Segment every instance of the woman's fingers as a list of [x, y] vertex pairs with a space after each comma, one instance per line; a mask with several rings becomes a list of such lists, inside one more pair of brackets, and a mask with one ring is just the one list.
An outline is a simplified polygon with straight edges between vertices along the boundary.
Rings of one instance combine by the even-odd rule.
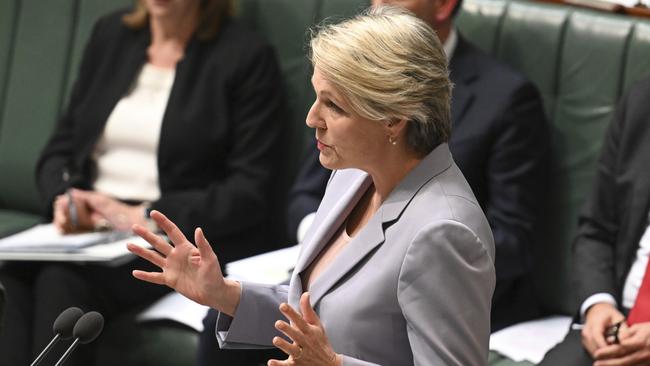
[[300, 314], [287, 303], [282, 303], [279, 308], [279, 309], [291, 322], [294, 325], [301, 331], [305, 333], [309, 330], [309, 326]]
[[290, 366], [294, 364], [288, 360], [283, 361], [272, 359], [267, 362], [267, 365], [270, 366]]
[[132, 243], [127, 243], [127, 249], [134, 254], [150, 262], [158, 267], [162, 269], [164, 268], [166, 263], [166, 259], [159, 254], [159, 253], [147, 248], [142, 247]]
[[310, 297], [309, 292], [304, 292], [301, 296], [300, 301], [300, 305], [303, 318], [306, 322], [315, 326], [321, 327], [320, 319], [316, 313], [313, 309], [310, 303]]
[[132, 226], [132, 231], [139, 236], [152, 245], [152, 247], [165, 256], [168, 256], [173, 248], [173, 247], [162, 238], [149, 230], [137, 224]]
[[277, 320], [275, 324], [276, 329], [280, 331], [295, 342], [299, 344], [305, 344], [305, 338], [304, 333], [299, 330], [298, 328], [291, 325], [281, 320]]
[[170, 220], [163, 214], [156, 210], [150, 212], [150, 216], [158, 226], [160, 228], [164, 231], [172, 242], [176, 245], [178, 245], [184, 242], [188, 242], [186, 238], [180, 229]]
[[272, 343], [278, 348], [288, 355], [295, 355], [300, 353], [301, 352], [298, 345], [294, 343], [290, 343], [284, 339], [277, 336], [273, 338]]
[[139, 270], [133, 270], [132, 275], [137, 279], [155, 284], [162, 285], [166, 285], [164, 274], [160, 272], [147, 272]]
[[209, 258], [213, 256], [216, 256], [211, 246], [205, 236], [201, 228], [197, 228], [195, 231], [195, 241], [201, 257], [205, 259]]

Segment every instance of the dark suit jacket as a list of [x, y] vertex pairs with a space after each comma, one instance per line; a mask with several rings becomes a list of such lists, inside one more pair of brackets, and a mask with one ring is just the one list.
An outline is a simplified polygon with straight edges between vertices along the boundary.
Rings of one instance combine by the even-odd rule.
[[[162, 197], [151, 206], [169, 215], [190, 238], [195, 227], [202, 226], [213, 243], [219, 246], [220, 260], [226, 261], [261, 251], [252, 245], [273, 241], [264, 237], [264, 226], [270, 210], [272, 172], [276, 172], [282, 159], [278, 151], [284, 102], [279, 71], [272, 48], [254, 34], [232, 21], [227, 21], [215, 39], [204, 41], [193, 38], [187, 46], [184, 58], [178, 63], [174, 82], [162, 123], [158, 154], [159, 181]], [[146, 58], [146, 50], [150, 43], [150, 29], [132, 30], [123, 25], [120, 12], [99, 19], [86, 47], [78, 77], [68, 106], [43, 152], [37, 168], [38, 185], [42, 194], [45, 212], [50, 216], [53, 199], [67, 188], [61, 174], [66, 168], [73, 172], [71, 185], [91, 190], [96, 170], [91, 154], [115, 105], [129, 90]]]
[[573, 247], [574, 272], [579, 304], [595, 293], [609, 293], [621, 303], [624, 282], [634, 260], [642, 235], [648, 224], [648, 216], [650, 208], [650, 175], [647, 170], [650, 165], [650, 117], [648, 105], [650, 98], [650, 79], [645, 79], [632, 87], [622, 99], [607, 132], [593, 187], [579, 220], [578, 234]]
[[[452, 97], [452, 132], [449, 144], [455, 161], [465, 176], [487, 217], [494, 235], [496, 250], [497, 285], [493, 300], [492, 329], [496, 330], [513, 323], [534, 317], [538, 314], [530, 276], [537, 209], [543, 201], [543, 180], [546, 174], [546, 159], [549, 146], [549, 132], [540, 95], [535, 87], [521, 75], [495, 60], [459, 36], [457, 46], [450, 63], [451, 80], [455, 85]], [[292, 190], [288, 216], [290, 233], [294, 239], [299, 221], [308, 213], [316, 211], [329, 177], [329, 171], [321, 167], [318, 161], [318, 151], [314, 147], [305, 163]]]

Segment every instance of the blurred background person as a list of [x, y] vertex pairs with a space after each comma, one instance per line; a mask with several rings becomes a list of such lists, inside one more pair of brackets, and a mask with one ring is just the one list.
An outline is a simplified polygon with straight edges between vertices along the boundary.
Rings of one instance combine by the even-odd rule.
[[311, 229], [307, 234], [289, 286], [274, 286], [225, 280], [217, 258], [199, 227], [194, 232], [195, 247], [161, 212], [151, 214], [173, 244], [138, 225], [133, 230], [153, 245], [156, 251], [129, 244], [130, 250], [161, 268], [162, 272], [134, 271], [134, 277], [157, 284], [171, 286], [186, 296], [220, 311], [216, 329], [211, 329], [223, 348], [278, 346], [285, 354], [286, 361], [272, 360], [267, 365], [483, 365], [487, 363], [491, 298], [495, 283], [493, 240], [488, 222], [463, 175], [453, 161], [449, 148], [451, 84], [448, 77], [447, 62], [442, 46], [430, 27], [405, 9], [381, 6], [340, 24], [324, 26], [311, 41], [312, 83], [317, 97], [305, 120], [314, 131], [322, 165], [334, 171]]
[[[390, 4], [407, 8], [433, 28], [442, 42], [449, 61], [450, 76], [454, 85], [451, 108], [452, 118], [452, 132], [449, 145], [455, 161], [468, 181], [490, 223], [495, 238], [497, 281], [492, 312], [492, 330], [496, 331], [511, 324], [535, 318], [540, 315], [532, 280], [533, 248], [539, 209], [544, 201], [544, 181], [548, 173], [547, 158], [549, 151], [550, 137], [541, 97], [535, 86], [520, 73], [499, 62], [470, 43], [454, 28], [454, 18], [461, 6], [462, 0], [372, 0], [373, 5]], [[300, 242], [311, 222], [325, 190], [331, 172], [318, 163], [318, 151], [314, 149], [308, 154], [291, 191], [288, 212], [289, 236]]]
[[[67, 108], [43, 152], [37, 168], [37, 178], [46, 213], [63, 233], [93, 230], [98, 227], [127, 230], [135, 223], [147, 225], [149, 209], [165, 210], [187, 234], [197, 224], [218, 241], [226, 262], [273, 248], [259, 247], [260, 243], [273, 243], [266, 221], [269, 215], [272, 179], [282, 160], [279, 149], [284, 106], [280, 75], [272, 47], [230, 18], [231, 4], [229, 0], [186, 0], [168, 1], [140, 0], [133, 9], [113, 13], [99, 20], [86, 47], [76, 83]], [[168, 291], [134, 281], [130, 275], [132, 269], [144, 265], [138, 260], [117, 267], [47, 263], [11, 262], [0, 269], [0, 281], [6, 286], [8, 299], [5, 325], [0, 336], [0, 351], [4, 364], [27, 365], [50, 339], [53, 321], [60, 312], [70, 306], [99, 311], [109, 320], [116, 315], [151, 303]], [[92, 344], [76, 351], [66, 365], [92, 365]]]

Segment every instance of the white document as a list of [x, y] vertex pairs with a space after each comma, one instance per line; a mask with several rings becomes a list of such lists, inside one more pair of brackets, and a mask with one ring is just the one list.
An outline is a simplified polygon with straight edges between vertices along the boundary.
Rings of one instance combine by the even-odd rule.
[[494, 333], [490, 336], [489, 349], [518, 362], [527, 361], [538, 364], [549, 350], [564, 339], [569, 330], [572, 318], [565, 316], [553, 316], [545, 318], [517, 324], [511, 326]]
[[290, 272], [295, 266], [300, 250], [300, 245], [290, 247], [262, 254], [236, 261], [226, 264], [226, 272], [229, 278], [236, 280], [266, 284], [278, 284], [290, 279]]
[[[226, 264], [226, 271], [228, 279], [267, 284], [279, 284], [289, 279], [291, 271], [295, 265], [301, 248], [297, 245], [291, 247], [270, 252], [232, 262]], [[139, 314], [137, 319], [143, 322], [162, 319], [169, 319], [191, 327], [199, 332], [203, 330], [203, 320], [209, 308], [194, 302], [175, 292], [165, 296]]]
[[115, 241], [131, 236], [124, 233], [106, 231], [75, 234], [61, 234], [53, 224], [41, 224], [28, 229], [0, 240], [0, 251], [16, 251], [20, 252], [31, 251], [72, 252], [99, 243], [103, 243]]
[[184, 324], [194, 329], [198, 332], [202, 331], [204, 327], [202, 322], [207, 313], [209, 307], [201, 305], [191, 300], [176, 292], [168, 294], [150, 306], [137, 316], [137, 320], [144, 322], [152, 320], [167, 319], [175, 321], [179, 323]]
[[127, 250], [126, 243], [130, 242], [145, 247], [151, 247], [145, 240], [132, 234], [126, 233], [97, 232], [80, 234], [63, 235], [51, 224], [42, 224], [0, 240], [0, 260], [25, 261], [54, 261], [77, 262], [93, 262], [111, 265], [119, 265], [135, 258], [135, 256]]

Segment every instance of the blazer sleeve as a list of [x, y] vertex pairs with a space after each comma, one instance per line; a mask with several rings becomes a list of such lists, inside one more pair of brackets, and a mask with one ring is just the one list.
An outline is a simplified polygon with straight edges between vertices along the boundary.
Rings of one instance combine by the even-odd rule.
[[220, 348], [231, 349], [273, 348], [272, 339], [276, 336], [284, 336], [276, 330], [274, 325], [276, 321], [285, 318], [279, 310], [279, 305], [288, 300], [288, 285], [264, 285], [243, 282], [240, 301], [233, 318], [222, 313], [218, 314], [216, 329], [216, 335]]
[[606, 134], [599, 160], [592, 190], [579, 217], [577, 234], [573, 247], [573, 254], [574, 282], [578, 297], [578, 304], [582, 304], [589, 296], [598, 293], [607, 293], [612, 295], [615, 299], [619, 298], [618, 288], [615, 271], [615, 247], [620, 224], [619, 209], [620, 204], [616, 186], [617, 163], [620, 146], [620, 141], [626, 117], [626, 106], [629, 99], [625, 98], [619, 106]]
[[414, 365], [485, 365], [487, 361], [490, 330], [490, 320], [491, 298], [495, 283], [495, 273], [493, 259], [485, 243], [470, 229], [461, 222], [446, 220], [430, 224], [422, 229], [410, 245], [402, 263], [397, 290], [399, 303], [407, 323], [407, 331], [412, 352]]
[[492, 147], [488, 163], [488, 198], [485, 212], [493, 232], [497, 254], [498, 280], [514, 278], [527, 272], [532, 258], [532, 246], [535, 238], [534, 232], [538, 209], [544, 201], [544, 178], [548, 175], [549, 132], [541, 99], [535, 87], [529, 83], [521, 83], [509, 98], [509, 103], [504, 109], [503, 119], [498, 122], [502, 125], [498, 129], [499, 133]]

